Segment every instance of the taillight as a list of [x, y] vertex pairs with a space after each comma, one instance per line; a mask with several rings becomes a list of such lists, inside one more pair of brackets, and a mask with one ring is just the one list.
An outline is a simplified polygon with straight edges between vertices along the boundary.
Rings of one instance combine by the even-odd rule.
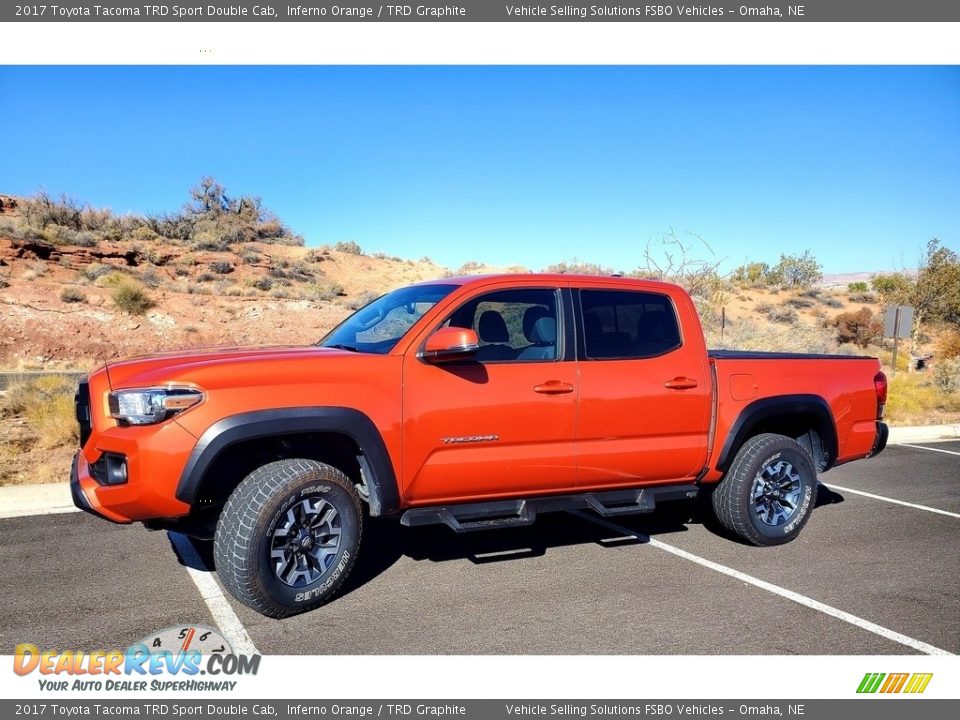
[[882, 419], [887, 398], [888, 390], [888, 383], [886, 375], [881, 371], [876, 374], [874, 378], [874, 383], [877, 400], [877, 419]]

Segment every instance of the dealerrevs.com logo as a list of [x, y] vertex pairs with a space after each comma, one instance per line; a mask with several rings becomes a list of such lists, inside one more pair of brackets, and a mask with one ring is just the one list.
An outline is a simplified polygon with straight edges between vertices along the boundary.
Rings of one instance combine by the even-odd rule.
[[14, 648], [13, 671], [20, 677], [38, 673], [39, 688], [44, 691], [233, 691], [239, 681], [225, 678], [257, 674], [262, 656], [235, 654], [227, 641], [215, 630], [201, 626], [188, 625], [168, 628], [150, 635], [125, 649], [87, 651], [77, 650], [64, 651], [42, 650], [33, 643], [20, 643]]
[[864, 676], [855, 692], [861, 694], [872, 694], [876, 693], [887, 694], [919, 694], [924, 692], [933, 677], [933, 673], [867, 673]]

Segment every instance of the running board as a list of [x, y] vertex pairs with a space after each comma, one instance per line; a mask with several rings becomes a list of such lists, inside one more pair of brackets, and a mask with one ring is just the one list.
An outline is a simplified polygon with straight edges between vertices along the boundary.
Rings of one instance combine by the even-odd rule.
[[625, 490], [539, 497], [510, 500], [414, 508], [406, 511], [401, 518], [401, 524], [410, 527], [434, 524], [445, 524], [457, 533], [524, 526], [532, 524], [539, 513], [575, 510], [592, 510], [603, 517], [652, 512], [658, 501], [689, 499], [697, 497], [698, 487], [691, 484], [656, 486]]

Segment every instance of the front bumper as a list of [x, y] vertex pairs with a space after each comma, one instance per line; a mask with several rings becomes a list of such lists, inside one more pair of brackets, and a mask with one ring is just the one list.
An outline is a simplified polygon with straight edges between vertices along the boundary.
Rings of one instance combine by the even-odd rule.
[[873, 457], [881, 453], [884, 449], [887, 443], [889, 435], [889, 430], [887, 425], [883, 422], [879, 421], [876, 423], [877, 429], [876, 437], [870, 453], [867, 457]]
[[81, 451], [77, 451], [74, 455], [71, 468], [70, 485], [71, 494], [74, 505], [81, 510], [102, 519], [105, 519], [118, 524], [125, 524], [123, 521], [113, 518], [96, 510], [87, 498], [81, 486], [79, 472], [78, 468], [81, 462], [85, 463]]

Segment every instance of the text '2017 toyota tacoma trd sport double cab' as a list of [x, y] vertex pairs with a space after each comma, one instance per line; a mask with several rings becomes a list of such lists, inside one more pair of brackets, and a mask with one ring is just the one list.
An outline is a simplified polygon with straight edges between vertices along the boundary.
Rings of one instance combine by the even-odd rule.
[[652, 511], [656, 502], [708, 494], [718, 522], [752, 545], [774, 545], [790, 541], [801, 531], [815, 505], [818, 472], [881, 452], [888, 436], [882, 417], [887, 385], [876, 358], [707, 351], [694, 303], [681, 287], [652, 281], [565, 275], [512, 275], [451, 279], [422, 283], [390, 292], [350, 316], [316, 346], [224, 349], [166, 354], [107, 364], [81, 383], [76, 398], [82, 441], [72, 469], [72, 493], [78, 507], [118, 523], [139, 522], [214, 540], [214, 557], [221, 580], [240, 601], [268, 616], [281, 617], [316, 607], [335, 594], [358, 557], [365, 516], [397, 516], [405, 526], [444, 523], [457, 532], [529, 524], [539, 512], [587, 508], [604, 516]]

